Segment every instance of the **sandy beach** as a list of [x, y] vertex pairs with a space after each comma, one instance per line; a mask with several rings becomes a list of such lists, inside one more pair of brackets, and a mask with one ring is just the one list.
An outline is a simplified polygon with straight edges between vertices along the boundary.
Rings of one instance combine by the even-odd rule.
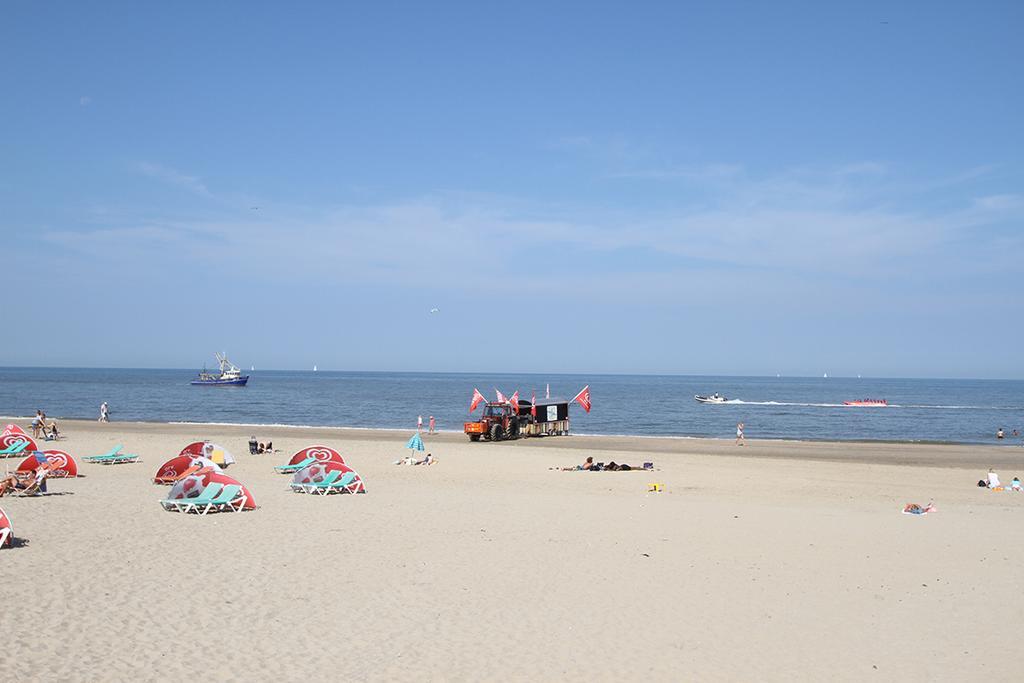
[[[968, 446], [762, 442], [612, 437], [570, 437], [473, 444], [457, 433], [423, 437], [439, 462], [431, 467], [394, 466], [411, 432], [190, 425], [66, 422], [60, 447], [79, 458], [122, 444], [143, 462], [110, 467], [79, 462], [82, 478], [51, 481], [46, 497], [0, 499], [23, 544], [0, 552], [8, 601], [0, 619], [8, 662], [20, 661], [17, 680], [149, 680], [199, 675], [214, 680], [333, 678], [364, 680], [822, 680], [1019, 680], [1019, 634], [1024, 631], [1024, 494], [983, 490], [974, 485], [993, 465], [1005, 482], [1024, 473], [1024, 448]], [[239, 461], [228, 472], [249, 487], [260, 509], [202, 517], [165, 512], [156, 502], [169, 490], [149, 482], [159, 465], [198, 438], [229, 447]], [[295, 494], [272, 468], [315, 442], [335, 447], [364, 478], [368, 494], [323, 497]], [[655, 472], [567, 472], [550, 469], [575, 465], [589, 455], [606, 462], [655, 463]], [[275, 444], [275, 455], [250, 456], [245, 442], [251, 433]], [[900, 514], [903, 504], [933, 501], [939, 511], [923, 517]], [[662, 493], [647, 492], [653, 481], [665, 485]]]

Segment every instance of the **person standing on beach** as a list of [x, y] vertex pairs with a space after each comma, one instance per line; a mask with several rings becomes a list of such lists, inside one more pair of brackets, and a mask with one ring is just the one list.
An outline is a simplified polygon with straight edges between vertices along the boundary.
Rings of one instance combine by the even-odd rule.
[[428, 423], [429, 425], [428, 434], [435, 434], [435, 428], [436, 424], [434, 416], [430, 415]]
[[107, 402], [103, 401], [101, 404], [100, 409], [99, 422], [109, 422], [109, 411]]
[[419, 415], [418, 418], [417, 425], [417, 429], [418, 431], [422, 431], [423, 423], [423, 419], [422, 415]]
[[736, 429], [736, 445], [745, 445], [744, 430], [744, 422], [738, 422]]

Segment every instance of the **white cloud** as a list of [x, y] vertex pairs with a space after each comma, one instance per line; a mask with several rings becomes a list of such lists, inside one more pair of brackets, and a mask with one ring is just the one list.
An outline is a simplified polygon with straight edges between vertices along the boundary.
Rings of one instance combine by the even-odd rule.
[[[961, 209], [936, 215], [899, 202], [873, 184], [850, 176], [883, 173], [880, 169], [834, 169], [815, 174], [803, 169], [754, 179], [730, 166], [693, 175], [719, 184], [712, 200], [698, 207], [610, 212], [586, 207], [544, 206], [492, 196], [434, 195], [389, 204], [340, 206], [327, 210], [283, 208], [267, 201], [259, 212], [239, 211], [237, 220], [171, 220], [149, 215], [112, 228], [116, 215], [100, 216], [106, 227], [86, 232], [49, 233], [50, 240], [100, 259], [130, 254], [137, 259], [171, 260], [229, 270], [242, 279], [258, 272], [260, 279], [463, 289], [484, 287], [491, 283], [516, 283], [517, 288], [559, 291], [570, 281], [585, 281], [589, 297], [622, 300], [641, 295], [645, 301], [705, 302], [731, 297], [780, 300], [796, 306], [801, 297], [823, 297], [856, 281], [880, 288], [891, 282], [946, 282], [953, 271], [991, 273], [1016, 266], [999, 254], [1021, 253], [1024, 237], [990, 234], [991, 208], [1020, 212], [1024, 206], [1008, 194], [963, 201]], [[142, 172], [208, 196], [199, 179], [150, 163]], [[992, 251], [983, 261], [972, 256]]]
[[213, 195], [200, 178], [182, 173], [172, 168], [155, 163], [147, 162], [140, 162], [137, 166], [138, 170], [145, 175], [182, 188], [201, 196], [209, 198]]

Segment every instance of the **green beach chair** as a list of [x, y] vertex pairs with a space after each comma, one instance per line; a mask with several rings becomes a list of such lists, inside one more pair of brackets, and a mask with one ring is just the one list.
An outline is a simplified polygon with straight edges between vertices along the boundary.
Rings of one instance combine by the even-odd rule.
[[302, 461], [293, 465], [287, 465], [275, 466], [274, 469], [280, 473], [294, 473], [303, 468], [315, 463], [318, 460], [312, 456], [308, 456]]
[[117, 445], [105, 454], [90, 456], [86, 456], [82, 458], [84, 461], [91, 462], [100, 462], [105, 459], [109, 459], [117, 456], [124, 447], [121, 445]]
[[96, 461], [99, 464], [108, 465], [130, 463], [138, 462], [139, 456], [135, 454], [128, 454], [120, 453], [111, 457]]
[[[226, 507], [230, 508], [233, 511], [237, 511], [233, 504], [239, 498], [242, 488], [240, 485], [226, 485], [214, 498], [204, 502], [196, 503], [189, 507], [186, 512], [192, 511], [205, 516], [209, 511], [214, 510], [219, 511]], [[244, 495], [242, 501], [244, 504]]]
[[221, 491], [224, 487], [224, 484], [218, 483], [211, 483], [205, 487], [203, 491], [197, 496], [192, 498], [172, 499], [161, 500], [160, 502], [164, 509], [170, 511], [174, 510], [181, 511], [187, 511], [192, 505], [200, 505], [208, 502], [215, 498]]
[[342, 472], [339, 470], [331, 470], [321, 482], [313, 483], [292, 483], [291, 487], [293, 491], [298, 492], [311, 493], [316, 487], [325, 487], [329, 486], [341, 476]]
[[21, 454], [28, 446], [28, 441], [19, 441], [0, 451], [0, 456], [7, 457], [15, 456]]
[[355, 472], [350, 471], [344, 473], [341, 478], [328, 487], [315, 489], [314, 492], [322, 495], [326, 495], [330, 493], [347, 492], [351, 492], [350, 487], [355, 481], [357, 476]]

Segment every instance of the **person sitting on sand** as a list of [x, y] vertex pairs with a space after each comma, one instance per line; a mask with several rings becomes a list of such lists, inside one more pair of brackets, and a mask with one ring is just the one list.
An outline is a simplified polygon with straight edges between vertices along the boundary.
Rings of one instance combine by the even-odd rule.
[[1011, 490], [1013, 491], [1024, 492], [1024, 488], [1022, 488], [1021, 482], [1016, 475], [1011, 482]]
[[49, 438], [53, 440], [59, 440], [59, 433], [57, 423], [54, 419], [50, 424], [50, 434]]
[[990, 468], [987, 478], [987, 483], [989, 488], [992, 489], [1000, 487], [1001, 485], [998, 475]]
[[274, 450], [272, 442], [268, 441], [265, 446], [264, 452], [269, 454], [273, 454]]
[[435, 460], [432, 453], [428, 452], [423, 460], [414, 461], [414, 465], [430, 465], [434, 464]]

